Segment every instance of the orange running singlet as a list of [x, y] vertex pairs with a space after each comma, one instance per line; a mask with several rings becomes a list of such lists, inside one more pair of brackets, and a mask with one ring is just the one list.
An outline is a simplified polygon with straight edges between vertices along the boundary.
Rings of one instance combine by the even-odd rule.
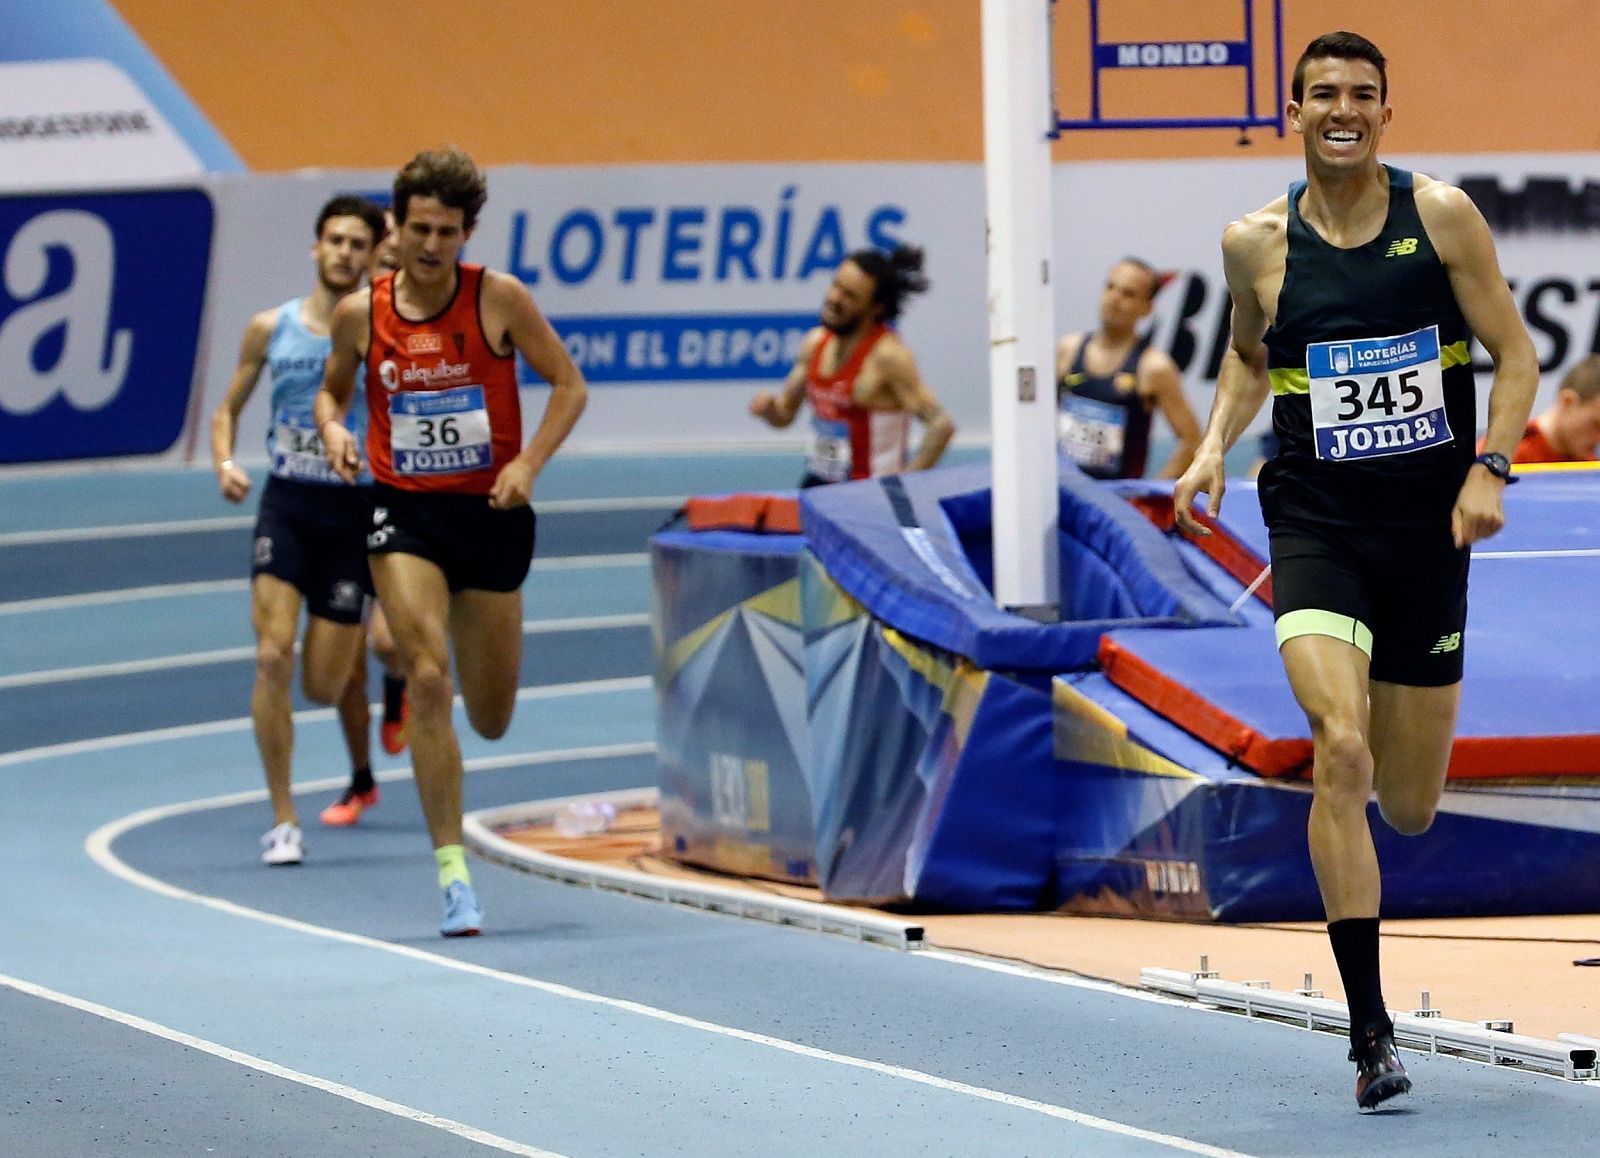
[[367, 359], [368, 457], [374, 481], [404, 490], [488, 495], [500, 470], [520, 451], [522, 430], [515, 356], [495, 353], [484, 334], [480, 309], [484, 267], [465, 263], [457, 266], [457, 290], [447, 306], [432, 318], [414, 322], [401, 316], [394, 304], [394, 273], [374, 280]]

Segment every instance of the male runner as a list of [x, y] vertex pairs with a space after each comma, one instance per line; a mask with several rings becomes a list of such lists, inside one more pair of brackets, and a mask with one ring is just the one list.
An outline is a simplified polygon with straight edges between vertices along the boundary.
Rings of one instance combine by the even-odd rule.
[[[921, 249], [902, 245], [891, 251], [868, 249], [855, 252], [838, 266], [821, 311], [821, 323], [804, 337], [795, 363], [780, 392], [760, 391], [750, 403], [750, 413], [778, 429], [791, 425], [805, 400], [812, 404], [814, 432], [801, 487], [930, 468], [939, 461], [956, 427], [923, 380], [910, 350], [892, 327], [907, 296], [927, 290]], [[908, 452], [908, 435], [912, 416], [923, 423], [922, 441], [914, 458]]]
[[[586, 404], [587, 384], [520, 280], [458, 259], [488, 195], [484, 178], [469, 156], [456, 150], [419, 153], [399, 172], [393, 189], [401, 269], [341, 301], [332, 323], [333, 346], [314, 412], [330, 464], [346, 481], [354, 481], [362, 458], [360, 443], [344, 424], [359, 367], [367, 369], [367, 457], [375, 480], [376, 502], [368, 547], [373, 578], [405, 670], [410, 706], [407, 728], [416, 780], [444, 891], [443, 936], [476, 935], [483, 921], [462, 848], [462, 756], [452, 721], [451, 643], [468, 719], [479, 734], [492, 740], [504, 734], [512, 718], [521, 660], [522, 585], [531, 563], [536, 523], [529, 503], [536, 478], [571, 430]], [[517, 352], [553, 388], [540, 423], [524, 447], [515, 360]]]
[[[1223, 452], [1237, 439], [1270, 391], [1280, 451], [1260, 473], [1260, 499], [1270, 534], [1278, 644], [1291, 687], [1311, 726], [1315, 765], [1308, 843], [1349, 1008], [1357, 1103], [1365, 1110], [1409, 1089], [1381, 992], [1378, 944], [1380, 874], [1365, 810], [1375, 787], [1383, 819], [1400, 834], [1422, 834], [1432, 823], [1447, 772], [1459, 699], [1469, 547], [1501, 529], [1509, 456], [1524, 429], [1539, 376], [1536, 358], [1500, 269], [1486, 221], [1459, 188], [1379, 163], [1376, 149], [1389, 121], [1385, 58], [1369, 40], [1337, 31], [1313, 40], [1296, 65], [1286, 116], [1303, 141], [1307, 179], [1267, 206], [1227, 226], [1223, 239], [1225, 270], [1233, 301], [1233, 333], [1207, 432], [1173, 495], [1183, 530], [1203, 534], [1190, 509], [1198, 491], [1209, 494], [1208, 512], [1217, 515], [1224, 490]], [[1495, 363], [1485, 453], [1474, 458], [1475, 397], [1469, 345], [1475, 335]]]
[[1140, 335], [1136, 326], [1150, 314], [1163, 278], [1150, 265], [1136, 258], [1126, 258], [1111, 268], [1101, 295], [1099, 328], [1091, 334], [1069, 334], [1060, 339], [1057, 353], [1058, 445], [1086, 474], [1103, 479], [1144, 477], [1152, 414], [1159, 407], [1179, 443], [1160, 473], [1161, 478], [1176, 479], [1188, 465], [1201, 436], [1200, 425], [1183, 392], [1181, 372], [1169, 354], [1152, 346], [1148, 335]]
[[312, 254], [318, 282], [310, 294], [254, 316], [246, 329], [233, 382], [212, 420], [212, 449], [221, 492], [230, 502], [240, 503], [250, 491], [250, 477], [232, 461], [238, 418], [266, 366], [272, 374], [272, 419], [267, 442], [272, 463], [254, 534], [252, 621], [257, 641], [252, 715], [274, 814], [274, 825], [264, 838], [262, 860], [270, 866], [302, 863], [303, 839], [290, 787], [293, 728], [290, 689], [294, 668], [294, 644], [302, 600], [310, 616], [302, 644], [302, 687], [308, 699], [325, 705], [339, 701], [353, 768], [352, 785], [376, 795], [370, 767], [364, 688], [360, 693], [359, 726], [347, 719], [352, 667], [362, 643], [362, 614], [370, 586], [362, 536], [370, 515], [362, 493], [347, 488], [327, 465], [311, 411], [329, 348], [328, 324], [336, 303], [361, 285], [371, 251], [383, 228], [382, 210], [364, 199], [345, 196], [329, 200], [317, 217]]

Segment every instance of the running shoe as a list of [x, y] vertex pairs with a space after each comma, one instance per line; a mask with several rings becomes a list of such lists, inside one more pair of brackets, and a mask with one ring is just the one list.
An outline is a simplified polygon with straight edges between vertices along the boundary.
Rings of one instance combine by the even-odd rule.
[[482, 915], [473, 887], [466, 882], [454, 881], [444, 889], [445, 916], [440, 928], [440, 935], [446, 937], [476, 936], [481, 933]]
[[1367, 1031], [1364, 1042], [1350, 1051], [1349, 1059], [1357, 1064], [1356, 1096], [1359, 1109], [1372, 1110], [1391, 1097], [1411, 1092], [1411, 1081], [1398, 1056], [1391, 1030], [1374, 1028]]
[[363, 812], [377, 804], [380, 798], [379, 788], [375, 783], [372, 788], [365, 792], [356, 792], [348, 788], [336, 801], [323, 810], [320, 816], [321, 824], [328, 827], [348, 827], [357, 824]]
[[263, 836], [261, 842], [263, 849], [262, 862], [268, 866], [299, 865], [303, 859], [303, 839], [301, 829], [295, 824], [286, 822], [276, 826]]
[[400, 754], [407, 747], [406, 725], [408, 714], [408, 700], [406, 694], [402, 691], [398, 719], [391, 721], [385, 718], [380, 725], [380, 742], [384, 751], [391, 756]]

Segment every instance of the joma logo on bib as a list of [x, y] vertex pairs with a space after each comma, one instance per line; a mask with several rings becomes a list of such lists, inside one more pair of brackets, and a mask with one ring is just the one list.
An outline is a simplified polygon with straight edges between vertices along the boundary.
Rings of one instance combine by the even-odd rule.
[[1307, 368], [1316, 453], [1320, 460], [1345, 461], [1388, 456], [1445, 444], [1453, 439], [1444, 404], [1442, 372], [1437, 326], [1403, 335], [1308, 345]]

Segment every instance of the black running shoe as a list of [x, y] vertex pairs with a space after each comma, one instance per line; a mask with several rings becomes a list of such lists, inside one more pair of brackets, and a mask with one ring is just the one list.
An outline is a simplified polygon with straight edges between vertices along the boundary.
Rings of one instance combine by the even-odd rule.
[[1357, 1064], [1356, 1096], [1359, 1108], [1366, 1110], [1374, 1109], [1390, 1098], [1411, 1091], [1411, 1081], [1398, 1056], [1391, 1029], [1375, 1027], [1367, 1031], [1363, 1042], [1350, 1050], [1349, 1059]]

